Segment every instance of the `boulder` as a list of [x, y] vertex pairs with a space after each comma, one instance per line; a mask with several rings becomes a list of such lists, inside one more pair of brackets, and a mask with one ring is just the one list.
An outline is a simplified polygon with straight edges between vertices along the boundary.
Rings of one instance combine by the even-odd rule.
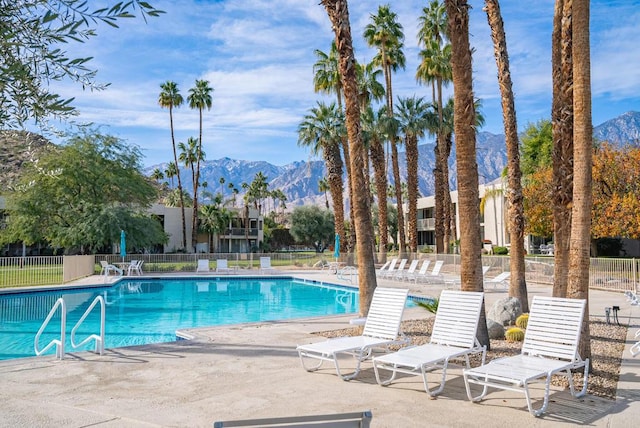
[[487, 323], [488, 333], [489, 338], [497, 340], [504, 339], [505, 330], [503, 326], [499, 323], [490, 319], [487, 319]]
[[517, 317], [522, 314], [521, 305], [519, 299], [512, 297], [508, 297], [496, 301], [487, 314], [486, 318], [495, 321], [503, 326], [514, 325]]

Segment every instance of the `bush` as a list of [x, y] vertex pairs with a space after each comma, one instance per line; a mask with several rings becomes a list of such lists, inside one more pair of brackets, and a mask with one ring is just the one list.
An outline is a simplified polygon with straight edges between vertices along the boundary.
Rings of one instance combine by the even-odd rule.
[[499, 246], [494, 246], [493, 249], [493, 253], [496, 255], [507, 255], [509, 252], [507, 247]]
[[522, 329], [526, 329], [528, 324], [529, 314], [527, 313], [523, 313], [525, 314], [522, 314], [516, 319], [515, 324], [518, 327]]
[[524, 332], [521, 328], [517, 327], [513, 327], [508, 329], [505, 333], [505, 337], [508, 342], [520, 342], [524, 340], [524, 336], [525, 336]]

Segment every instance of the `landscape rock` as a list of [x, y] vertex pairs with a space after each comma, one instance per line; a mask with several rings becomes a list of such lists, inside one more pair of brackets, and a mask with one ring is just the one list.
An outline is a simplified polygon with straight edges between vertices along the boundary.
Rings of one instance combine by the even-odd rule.
[[504, 327], [499, 323], [490, 319], [487, 319], [487, 323], [488, 333], [489, 339], [498, 340], [504, 339], [505, 331]]
[[503, 326], [514, 325], [517, 317], [523, 313], [519, 299], [512, 297], [508, 297], [496, 301], [487, 314], [487, 319], [495, 321]]

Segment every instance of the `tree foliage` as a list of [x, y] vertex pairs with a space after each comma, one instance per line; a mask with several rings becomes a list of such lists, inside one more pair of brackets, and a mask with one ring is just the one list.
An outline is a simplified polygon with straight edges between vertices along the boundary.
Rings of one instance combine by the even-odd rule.
[[521, 167], [523, 175], [527, 176], [535, 172], [540, 168], [552, 166], [552, 153], [553, 149], [552, 128], [551, 120], [542, 120], [536, 123], [528, 125], [521, 139], [522, 143], [521, 148]]
[[316, 206], [301, 206], [294, 209], [291, 216], [291, 225], [290, 232], [297, 243], [313, 245], [317, 252], [323, 252], [334, 239], [334, 221], [333, 214], [328, 210], [322, 210]]
[[95, 27], [99, 22], [116, 28], [118, 20], [134, 17], [137, 11], [144, 19], [164, 13], [154, 8], [145, 1], [135, 0], [120, 2], [111, 7], [101, 7], [92, 11], [87, 0], [0, 0], [0, 127], [5, 128], [18, 128], [31, 119], [38, 123], [52, 117], [60, 119], [72, 116], [75, 112], [71, 99], [66, 99], [51, 91], [51, 82], [56, 81], [71, 80], [93, 90], [102, 89], [106, 86], [94, 82], [96, 71], [88, 67], [92, 57], [72, 58], [61, 47], [70, 42], [83, 42], [97, 35]]
[[127, 232], [127, 246], [132, 249], [147, 247], [168, 241], [159, 221], [149, 215], [147, 210], [157, 197], [157, 191], [152, 181], [141, 173], [141, 152], [137, 147], [128, 145], [117, 138], [92, 131], [86, 131], [73, 137], [64, 145], [25, 166], [18, 185], [6, 194], [8, 212], [7, 227], [0, 236], [0, 241], [7, 242], [23, 241], [29, 245], [43, 241], [54, 247], [64, 248], [68, 251], [94, 252], [106, 248], [119, 241], [121, 229]]

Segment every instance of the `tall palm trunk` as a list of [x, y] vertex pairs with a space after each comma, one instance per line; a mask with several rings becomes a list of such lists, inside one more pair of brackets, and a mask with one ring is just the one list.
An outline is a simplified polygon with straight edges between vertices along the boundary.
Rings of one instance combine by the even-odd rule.
[[408, 233], [410, 249], [411, 252], [417, 252], [417, 220], [418, 178], [417, 174], [418, 166], [418, 150], [417, 137], [413, 135], [407, 135], [405, 139], [405, 150], [407, 166], [408, 208]]
[[397, 205], [397, 213], [399, 249], [400, 255], [403, 256], [406, 252], [406, 243], [404, 221], [404, 213], [401, 181], [399, 168], [398, 153], [396, 141], [391, 141], [391, 154], [394, 183]]
[[[475, 109], [472, 82], [472, 57], [469, 42], [469, 24], [468, 5], [466, 0], [445, 0], [448, 17], [448, 23], [452, 49], [451, 61], [454, 92], [454, 132], [456, 136], [456, 154], [460, 218], [461, 280], [461, 289], [465, 291], [483, 291], [483, 286], [480, 235], [480, 214], [479, 210], [478, 169], [476, 158]], [[484, 309], [482, 310], [478, 330], [478, 340], [484, 345], [490, 346]]]
[[582, 358], [591, 358], [590, 342], [588, 297], [589, 293], [589, 275], [591, 232], [593, 139], [592, 134], [590, 61], [589, 28], [589, 0], [574, 0], [572, 9], [573, 23], [572, 39], [573, 71], [574, 149], [574, 178], [571, 233], [569, 259], [570, 268], [567, 297], [587, 300], [586, 314], [583, 321], [579, 349], [579, 353]]
[[379, 251], [381, 254], [381, 258], [380, 262], [386, 262], [386, 251], [388, 243], [388, 230], [387, 192], [387, 177], [385, 163], [384, 148], [381, 141], [377, 139], [371, 142], [370, 152], [371, 156], [371, 160], [374, 172], [375, 184], [376, 192], [378, 196], [378, 214], [379, 236]]
[[180, 170], [179, 166], [175, 140], [174, 128], [172, 111], [173, 107], [170, 103], [169, 108], [170, 122], [172, 145], [175, 167], [176, 165], [176, 173], [178, 182], [178, 186], [180, 205], [181, 210], [182, 232], [182, 242], [183, 248], [185, 251], [187, 246], [186, 241], [186, 226], [185, 211], [183, 190], [182, 186]]
[[508, 164], [508, 221], [510, 237], [510, 279], [509, 296], [519, 299], [523, 312], [529, 313], [527, 288], [525, 275], [524, 250], [524, 212], [519, 151], [520, 147], [518, 138], [515, 106], [509, 64], [509, 60], [503, 23], [498, 0], [485, 0], [485, 7], [493, 41], [495, 58], [498, 71], [498, 78], [501, 94]]
[[450, 193], [448, 175], [448, 161], [449, 151], [446, 150], [446, 143], [443, 126], [442, 78], [438, 77], [436, 80], [437, 84], [437, 94], [438, 126], [436, 144], [436, 174], [439, 174], [435, 181], [441, 188], [436, 190], [436, 194], [441, 196], [435, 198], [435, 210], [436, 220], [435, 229], [436, 253], [444, 253], [448, 252], [450, 236]]
[[335, 232], [339, 234], [340, 242], [346, 242], [344, 219], [344, 204], [343, 191], [344, 189], [342, 177], [343, 176], [342, 161], [340, 154], [340, 147], [336, 144], [329, 144], [323, 147], [323, 153], [327, 170], [327, 181], [329, 185], [329, 189], [333, 203]]
[[554, 257], [554, 274], [553, 297], [566, 297], [569, 271], [569, 250], [571, 219], [571, 205], [573, 198], [573, 77], [572, 50], [572, 0], [556, 0], [554, 16], [552, 43], [552, 68], [553, 90], [552, 113], [553, 153], [553, 179]]
[[354, 193], [352, 175], [352, 168], [350, 159], [349, 148], [349, 144], [348, 139], [342, 139], [342, 147], [344, 155], [344, 160], [346, 169], [347, 177], [347, 181], [349, 200], [349, 215], [352, 228], [351, 232], [347, 240], [341, 241], [347, 243], [347, 251], [351, 252], [354, 247], [355, 241], [354, 231], [353, 226], [355, 220], [354, 215], [354, 210], [353, 203]]
[[[322, 3], [325, 7], [332, 22], [339, 54], [339, 63], [345, 99], [346, 123], [350, 150], [354, 188], [363, 189], [366, 183], [363, 166], [363, 157], [364, 147], [361, 133], [356, 72], [347, 2], [343, 0], [323, 0]], [[375, 269], [372, 250], [373, 246], [373, 228], [369, 203], [368, 192], [361, 191], [356, 193], [352, 202], [354, 206], [355, 216], [356, 244], [358, 263], [358, 273], [360, 296], [360, 313], [363, 317], [367, 314], [376, 285]]]
[[202, 132], [203, 112], [201, 107], [199, 110], [199, 132], [198, 147], [196, 155], [196, 166], [194, 182], [193, 211], [192, 238], [192, 242], [193, 250], [196, 251], [198, 232], [198, 195], [200, 171], [202, 148]]

